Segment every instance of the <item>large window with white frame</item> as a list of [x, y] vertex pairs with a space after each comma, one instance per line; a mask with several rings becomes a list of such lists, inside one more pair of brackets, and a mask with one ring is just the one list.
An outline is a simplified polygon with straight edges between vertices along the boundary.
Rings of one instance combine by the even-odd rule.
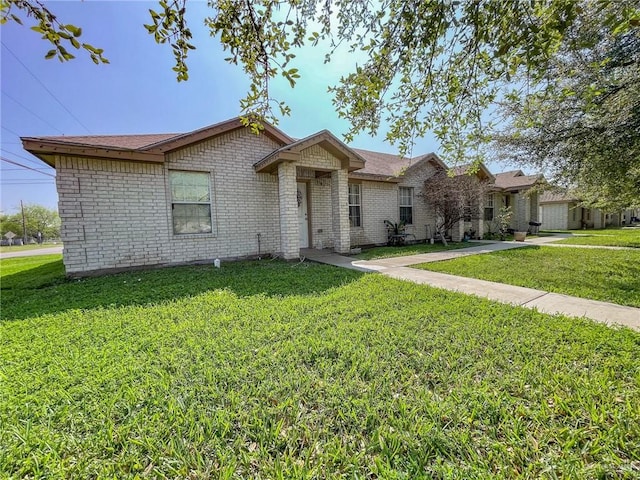
[[361, 184], [350, 183], [348, 186], [348, 195], [349, 217], [350, 227], [362, 227], [362, 218], [361, 214], [362, 210], [361, 193]]
[[485, 199], [484, 214], [484, 220], [487, 221], [492, 221], [494, 218], [494, 198], [493, 194], [488, 194]]
[[173, 170], [169, 172], [173, 228], [173, 233], [179, 235], [188, 234], [204, 234], [213, 232], [211, 198], [210, 174], [205, 172], [181, 171]]
[[408, 225], [413, 224], [413, 187], [399, 187], [399, 217], [400, 221]]

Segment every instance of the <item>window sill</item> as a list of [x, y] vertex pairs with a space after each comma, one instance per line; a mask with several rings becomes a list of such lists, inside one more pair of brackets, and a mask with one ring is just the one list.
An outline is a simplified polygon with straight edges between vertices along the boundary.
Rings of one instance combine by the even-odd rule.
[[209, 238], [215, 238], [218, 236], [214, 233], [201, 233], [179, 234], [175, 234], [175, 232], [172, 236], [172, 240], [196, 239]]

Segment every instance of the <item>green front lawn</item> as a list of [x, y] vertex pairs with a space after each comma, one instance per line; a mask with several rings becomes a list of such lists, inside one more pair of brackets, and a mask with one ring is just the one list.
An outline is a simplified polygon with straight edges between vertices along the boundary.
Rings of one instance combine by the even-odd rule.
[[640, 307], [640, 251], [620, 250], [541, 247], [533, 246], [529, 247], [412, 266], [412, 267], [526, 287], [631, 306]]
[[577, 235], [554, 243], [561, 243], [579, 245], [616, 246], [640, 248], [640, 228], [611, 228], [599, 230], [575, 230], [568, 232]]
[[462, 242], [455, 243], [449, 241], [447, 246], [441, 243], [430, 244], [428, 243], [420, 243], [411, 245], [397, 246], [384, 246], [365, 249], [354, 257], [363, 260], [371, 260], [385, 258], [413, 255], [449, 250], [474, 247], [481, 244], [476, 243]]
[[0, 326], [0, 472], [7, 478], [504, 478], [634, 478], [640, 461], [640, 335], [627, 329], [615, 329], [583, 320], [572, 320], [369, 274], [318, 265], [268, 261], [224, 264], [220, 271], [207, 266], [168, 269], [69, 282], [60, 277], [59, 258], [41, 258], [24, 266], [2, 262], [2, 322]]

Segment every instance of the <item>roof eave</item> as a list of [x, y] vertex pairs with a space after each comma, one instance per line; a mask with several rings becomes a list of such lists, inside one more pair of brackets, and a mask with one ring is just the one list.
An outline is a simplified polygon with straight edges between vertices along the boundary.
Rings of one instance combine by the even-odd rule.
[[50, 166], [55, 167], [54, 161], [47, 155], [61, 155], [111, 159], [112, 160], [121, 160], [136, 161], [154, 163], [164, 163], [164, 154], [156, 152], [148, 152], [130, 149], [121, 149], [110, 147], [99, 147], [87, 145], [73, 144], [73, 145], [60, 142], [51, 141], [28, 137], [21, 137], [23, 148], [42, 160]]
[[350, 173], [349, 178], [354, 179], [370, 181], [390, 183], [398, 183], [404, 178], [401, 176], [396, 176], [380, 174], [364, 173], [360, 173], [356, 171]]

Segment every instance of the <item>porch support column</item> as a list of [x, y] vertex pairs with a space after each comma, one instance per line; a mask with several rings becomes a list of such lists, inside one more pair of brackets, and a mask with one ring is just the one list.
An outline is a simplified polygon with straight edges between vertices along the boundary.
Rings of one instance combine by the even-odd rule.
[[331, 171], [331, 184], [332, 202], [333, 224], [334, 250], [338, 253], [349, 253], [350, 249], [350, 234], [348, 200], [348, 174], [346, 169]]
[[526, 232], [528, 229], [528, 215], [530, 208], [528, 200], [530, 200], [526, 196], [520, 193], [514, 195], [514, 207], [515, 227], [514, 227], [516, 231], [522, 231]]
[[294, 162], [283, 162], [278, 165], [279, 212], [280, 214], [280, 253], [285, 260], [296, 259], [300, 257], [299, 246], [299, 231], [297, 201], [296, 191], [297, 187], [296, 180], [296, 168]]

